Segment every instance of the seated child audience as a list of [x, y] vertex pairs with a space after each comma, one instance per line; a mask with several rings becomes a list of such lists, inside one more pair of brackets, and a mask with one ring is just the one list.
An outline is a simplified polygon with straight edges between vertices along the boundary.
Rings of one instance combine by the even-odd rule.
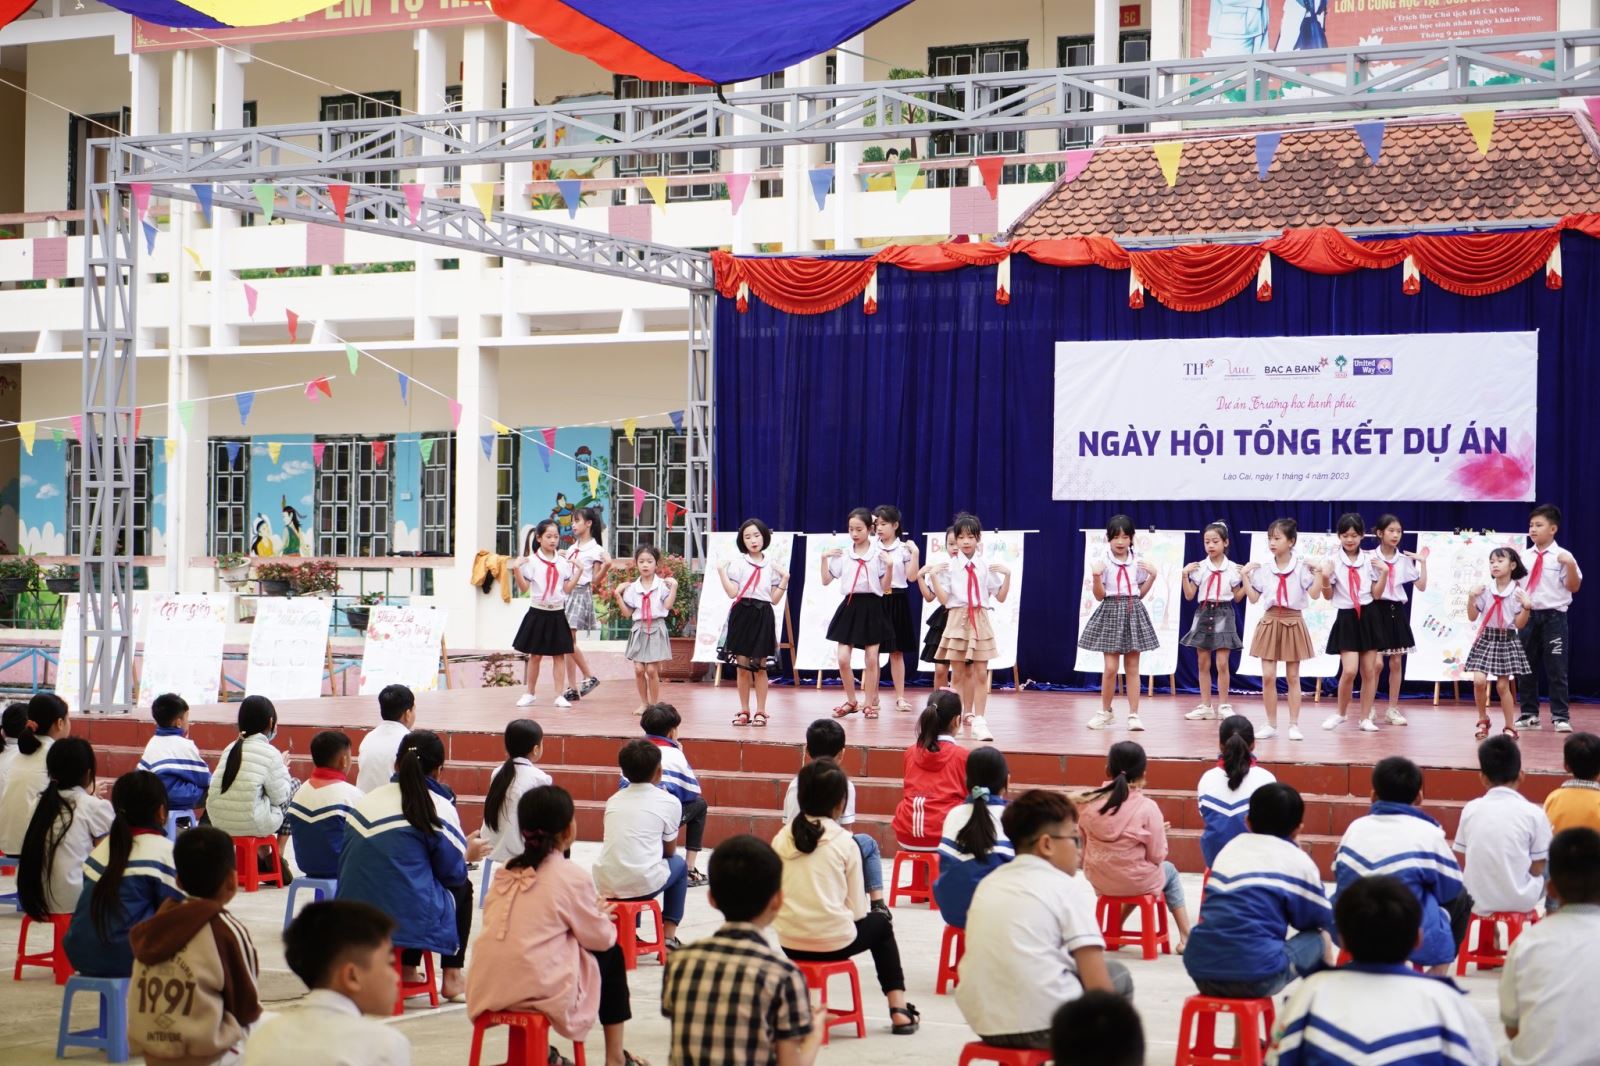
[[0, 714], [0, 795], [3, 795], [6, 781], [12, 765], [20, 754], [17, 743], [28, 731], [28, 706], [26, 702], [15, 702], [6, 706], [4, 712]]
[[410, 1066], [410, 1044], [402, 1031], [374, 1019], [391, 1016], [399, 982], [392, 960], [394, 921], [376, 907], [353, 901], [315, 901], [300, 912], [283, 934], [287, 965], [311, 991], [304, 1000], [256, 1026], [246, 1043], [243, 1066]]
[[358, 768], [356, 783], [363, 793], [370, 793], [393, 780], [397, 752], [401, 741], [416, 727], [415, 697], [407, 686], [392, 683], [381, 690], [378, 699], [381, 721], [363, 738], [357, 758]]
[[84, 864], [98, 841], [106, 835], [114, 820], [113, 804], [96, 796], [96, 756], [87, 740], [67, 736], [51, 746], [46, 759], [49, 783], [40, 795], [22, 847], [17, 873], [17, 896], [23, 910], [35, 921], [48, 921], [48, 914], [72, 914], [81, 893]]
[[467, 976], [467, 1011], [472, 1019], [488, 1011], [534, 1011], [547, 1016], [554, 1031], [580, 1045], [597, 1019], [604, 1030], [607, 1066], [631, 1066], [633, 1060], [623, 1048], [623, 1024], [632, 1018], [626, 970], [613, 919], [614, 905], [599, 898], [591, 874], [564, 856], [577, 834], [572, 798], [563, 788], [543, 784], [519, 798], [518, 822], [526, 849], [498, 871], [483, 907], [482, 928], [474, 943], [472, 963]]
[[934, 852], [938, 850], [945, 816], [964, 801], [967, 795], [965, 765], [970, 753], [955, 742], [953, 732], [962, 715], [961, 697], [955, 693], [939, 691], [931, 695], [919, 718], [917, 740], [905, 751], [903, 793], [894, 813], [892, 827], [898, 847], [906, 850]]
[[[1249, 801], [1248, 832], [1234, 838], [1215, 859], [1183, 962], [1202, 994], [1227, 998], [1256, 998], [1274, 995], [1297, 978], [1325, 967], [1332, 947], [1322, 931], [1333, 928], [1333, 917], [1316, 863], [1294, 841], [1304, 817], [1304, 803], [1296, 790], [1278, 782], [1258, 788]], [[1285, 928], [1298, 930], [1285, 942]]]
[[28, 701], [24, 731], [17, 741], [17, 756], [11, 763], [0, 799], [0, 854], [19, 856], [40, 794], [48, 784], [49, 776], [46, 761], [48, 749], [55, 741], [70, 735], [71, 724], [66, 703], [53, 693], [37, 693]]
[[1569, 736], [1563, 746], [1564, 765], [1571, 778], [1549, 794], [1544, 801], [1544, 810], [1554, 832], [1581, 826], [1600, 831], [1600, 736], [1582, 731]]
[[812, 1017], [806, 985], [794, 964], [772, 949], [765, 934], [783, 904], [784, 863], [767, 843], [749, 835], [737, 835], [720, 842], [709, 859], [709, 901], [724, 915], [724, 923], [714, 934], [696, 941], [670, 956], [663, 982], [662, 1013], [671, 1020], [671, 1066], [722, 1066], [736, 1061], [741, 1066], [810, 1066], [816, 1059], [821, 1034]]
[[1450, 1063], [1465, 1066], [1495, 1066], [1500, 1061], [1487, 1022], [1452, 981], [1419, 974], [1406, 964], [1409, 952], [1422, 940], [1422, 909], [1412, 888], [1393, 876], [1372, 876], [1351, 882], [1338, 897], [1334, 911], [1340, 938], [1353, 958], [1352, 964], [1310, 976], [1288, 998], [1278, 1017], [1268, 1062], [1277, 1066], [1326, 1066], [1372, 1063]]
[[135, 961], [128, 1001], [129, 1048], [152, 1061], [210, 1065], [240, 1048], [247, 1031], [262, 1015], [257, 989], [259, 967], [256, 949], [244, 924], [225, 908], [238, 889], [233, 839], [215, 827], [201, 826], [182, 831], [172, 849], [178, 884], [189, 898], [164, 901], [155, 915], [132, 927], [129, 935]]
[[1138, 1012], [1127, 998], [1112, 992], [1094, 990], [1064, 1004], [1057, 1011], [1052, 1022], [1051, 1045], [1053, 1066], [1144, 1066], [1146, 1053], [1143, 1029]]
[[136, 768], [154, 773], [160, 778], [167, 791], [169, 809], [173, 811], [195, 811], [205, 806], [212, 775], [197, 746], [188, 736], [189, 706], [182, 696], [174, 693], [163, 693], [153, 700], [151, 712], [158, 728], [146, 745]]
[[960, 963], [956, 1000], [966, 1021], [985, 1043], [1003, 1047], [1050, 1048], [1052, 1022], [1060, 1005], [1095, 989], [1132, 997], [1133, 982], [1125, 965], [1105, 959], [1104, 944], [1095, 919], [1095, 899], [1088, 886], [1072, 876], [1078, 871], [1080, 840], [1077, 812], [1070, 798], [1042, 790], [1030, 790], [1008, 803], [1002, 819], [1005, 831], [1015, 848], [1016, 857], [993, 872], [978, 885], [967, 916], [965, 953]]
[[1553, 829], [1543, 810], [1515, 790], [1521, 775], [1521, 754], [1517, 742], [1504, 735], [1482, 741], [1478, 753], [1481, 780], [1489, 788], [1485, 795], [1467, 803], [1461, 813], [1453, 846], [1460, 853], [1463, 883], [1476, 914], [1534, 911], [1545, 895], [1544, 875]]
[[1175, 864], [1169, 861], [1165, 822], [1157, 802], [1143, 793], [1148, 759], [1142, 746], [1130, 740], [1113, 744], [1107, 755], [1107, 784], [1077, 800], [1084, 845], [1082, 863], [1086, 878], [1098, 896], [1128, 897], [1159, 893], [1171, 911], [1178, 935], [1177, 954], [1183, 954], [1191, 931], [1182, 885]]
[[[816, 719], [808, 726], [805, 737], [806, 756], [808, 761], [829, 757], [838, 763], [846, 745], [846, 735], [842, 726], [832, 718]], [[864, 880], [871, 905], [876, 909], [888, 909], [884, 901], [881, 850], [876, 838], [864, 833], [854, 833], [853, 838], [862, 853]], [[797, 775], [788, 785], [783, 804], [783, 820], [790, 823], [799, 812]], [[845, 811], [838, 822], [848, 829], [856, 823], [856, 795], [854, 782], [850, 781]]]
[[939, 866], [941, 871], [932, 888], [942, 919], [950, 926], [964, 928], [971, 899], [979, 883], [991, 872], [1014, 857], [1013, 848], [1005, 833], [1001, 818], [1008, 784], [1008, 769], [1003, 753], [992, 745], [972, 749], [966, 763], [967, 801], [951, 809], [945, 817], [941, 834]]
[[[219, 756], [218, 771], [211, 780], [205, 806], [210, 823], [235, 837], [279, 837], [280, 853], [288, 837], [287, 811], [297, 785], [288, 772], [288, 754], [271, 745], [278, 725], [275, 707], [265, 696], [247, 696], [241, 703], [237, 714], [239, 737], [228, 745]], [[270, 860], [264, 847], [258, 861], [265, 864]], [[283, 866], [285, 884], [291, 879], [287, 864]]]
[[337, 898], [373, 904], [394, 919], [396, 945], [402, 948], [407, 981], [413, 979], [423, 952], [439, 953], [442, 972], [440, 994], [451, 1001], [464, 995], [462, 972], [474, 908], [472, 888], [465, 865], [485, 856], [489, 845], [464, 835], [453, 799], [436, 778], [445, 761], [443, 741], [431, 731], [415, 731], [403, 739], [397, 753], [397, 780], [363, 797], [350, 811], [351, 832], [346, 834], [339, 861]]
[[[686, 866], [686, 883], [689, 888], [706, 884], [706, 877], [697, 868], [707, 816], [707, 805], [703, 798], [700, 785], [677, 739], [681, 718], [671, 704], [658, 703], [648, 706], [641, 716], [640, 723], [648, 741], [657, 747], [661, 756], [661, 777], [658, 786], [681, 803], [680, 822], [685, 832], [684, 858]], [[629, 782], [625, 775], [620, 787], [627, 789]]]
[[1421, 908], [1422, 939], [1410, 955], [1411, 962], [1442, 972], [1453, 958], [1470, 922], [1472, 900], [1463, 890], [1460, 870], [1439, 824], [1416, 806], [1422, 801], [1423, 773], [1412, 761], [1393, 755], [1378, 762], [1371, 775], [1373, 803], [1368, 814], [1355, 820], [1346, 831], [1336, 852], [1334, 905], [1346, 887], [1365, 876], [1384, 875], [1396, 877], [1414, 892]]
[[661, 788], [663, 749], [643, 738], [624, 743], [618, 755], [619, 767], [629, 785], [611, 796], [605, 805], [602, 848], [592, 870], [599, 892], [610, 900], [640, 901], [662, 896], [663, 934], [670, 951], [679, 947], [675, 932], [684, 915], [687, 895], [687, 869], [683, 857], [675, 854], [682, 807], [678, 799]]
[[818, 759], [802, 767], [799, 777], [800, 814], [780, 829], [771, 844], [783, 862], [782, 903], [774, 923], [783, 951], [794, 961], [836, 961], [871, 952], [881, 989], [888, 1000], [892, 1031], [899, 1036], [916, 1032], [921, 1014], [905, 998], [905, 983], [890, 914], [870, 908], [863, 886], [860, 852], [848, 831], [837, 823], [848, 796], [848, 776], [832, 759]]
[[84, 890], [80, 895], [63, 943], [69, 959], [79, 974], [96, 977], [130, 977], [134, 965], [128, 930], [153, 915], [165, 900], [182, 900], [173, 865], [173, 842], [165, 836], [166, 808], [164, 787], [154, 774], [135, 770], [116, 780], [110, 800], [116, 814], [106, 837], [97, 844], [83, 866]]
[[515, 719], [506, 726], [504, 740], [507, 759], [495, 772], [485, 797], [483, 823], [478, 835], [492, 846], [488, 858], [502, 865], [523, 854], [526, 849], [519, 826], [518, 811], [520, 800], [531, 789], [552, 784], [550, 776], [534, 764], [542, 756], [543, 732], [539, 723], [529, 719]]
[[296, 863], [306, 876], [322, 879], [337, 879], [339, 862], [347, 830], [347, 815], [363, 798], [360, 788], [348, 781], [352, 744], [347, 734], [325, 729], [312, 738], [310, 750], [314, 768], [308, 780], [294, 794], [287, 814]]
[[1219, 727], [1220, 754], [1216, 766], [1203, 773], [1198, 786], [1199, 806], [1203, 821], [1200, 845], [1204, 862], [1209, 869], [1216, 856], [1231, 839], [1247, 831], [1245, 819], [1251, 797], [1257, 789], [1276, 780], [1272, 773], [1257, 765], [1253, 752], [1255, 738], [1252, 723], [1243, 716], [1233, 715], [1222, 720]]
[[1600, 985], [1594, 981], [1594, 961], [1600, 950], [1600, 833], [1586, 826], [1562, 830], [1551, 842], [1549, 862], [1550, 896], [1562, 905], [1536, 925], [1526, 926], [1509, 949], [1499, 984], [1500, 1017], [1510, 1042], [1501, 1060], [1504, 1066], [1585, 1066], [1596, 1061], [1597, 1048], [1585, 1021], [1600, 1014]]

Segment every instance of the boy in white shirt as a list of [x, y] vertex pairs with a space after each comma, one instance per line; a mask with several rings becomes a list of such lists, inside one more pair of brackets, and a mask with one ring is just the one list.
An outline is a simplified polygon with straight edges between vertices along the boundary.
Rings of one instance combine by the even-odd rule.
[[1544, 871], [1552, 836], [1551, 826], [1542, 808], [1523, 797], [1515, 788], [1520, 778], [1521, 760], [1519, 745], [1506, 736], [1495, 736], [1479, 745], [1480, 776], [1489, 792], [1467, 804], [1462, 812], [1453, 846], [1460, 855], [1464, 883], [1476, 914], [1535, 911], [1544, 894]]
[[662, 897], [662, 932], [669, 952], [681, 946], [675, 934], [685, 912], [688, 885], [686, 860], [675, 852], [682, 812], [680, 801], [662, 788], [662, 750], [648, 740], [638, 739], [625, 743], [619, 753], [619, 768], [629, 785], [612, 795], [605, 806], [602, 852], [591, 870], [599, 892], [608, 899], [633, 902]]
[[286, 963], [312, 991], [300, 1005], [256, 1026], [244, 1049], [243, 1066], [410, 1066], [410, 1043], [399, 1029], [371, 1019], [390, 1016], [398, 990], [398, 975], [392, 960], [392, 920], [375, 907], [350, 900], [329, 900], [309, 904], [284, 931]]
[[1095, 916], [1095, 894], [1085, 881], [1077, 877], [1081, 845], [1076, 808], [1068, 798], [1053, 792], [1033, 789], [1008, 802], [1001, 822], [1015, 849], [1017, 857], [985, 877], [975, 892], [967, 917], [965, 953], [960, 964], [956, 998], [964, 1018], [985, 1043], [1001, 1047], [1050, 1048], [1052, 1018], [1060, 1005], [1090, 990], [1113, 991], [1131, 998], [1134, 984], [1125, 965], [1105, 959], [1104, 944]]
[[1531, 546], [1522, 553], [1529, 575], [1524, 585], [1532, 602], [1531, 618], [1519, 635], [1531, 667], [1529, 673], [1516, 677], [1521, 713], [1516, 725], [1520, 729], [1540, 728], [1537, 670], [1542, 666], [1548, 682], [1551, 715], [1555, 732], [1572, 732], [1568, 700], [1570, 643], [1567, 612], [1582, 582], [1582, 572], [1571, 553], [1561, 548], [1554, 539], [1563, 522], [1560, 508], [1547, 504], [1536, 507], [1530, 514], [1528, 534]]
[[382, 721], [362, 741], [357, 759], [358, 763], [357, 786], [364, 795], [390, 782], [393, 776], [395, 759], [401, 741], [414, 728], [416, 719], [414, 695], [408, 687], [392, 683], [380, 692], [378, 699]]

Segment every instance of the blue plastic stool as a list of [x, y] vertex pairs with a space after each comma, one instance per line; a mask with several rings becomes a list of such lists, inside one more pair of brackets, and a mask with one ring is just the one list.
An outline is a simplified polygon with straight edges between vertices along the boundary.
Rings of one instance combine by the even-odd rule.
[[[0, 855], [0, 875], [16, 876], [19, 860], [14, 857]], [[12, 905], [17, 913], [22, 912], [23, 908], [17, 893], [14, 891], [10, 893], [0, 894], [0, 905], [8, 903]]]
[[187, 818], [190, 828], [198, 824], [198, 820], [195, 816], [193, 809], [176, 809], [169, 812], [166, 824], [166, 836], [171, 840], [175, 841], [179, 832], [178, 823], [180, 818]]
[[491, 859], [485, 858], [483, 862], [478, 895], [478, 906], [480, 910], [484, 908], [491, 883], [495, 862]]
[[[63, 997], [56, 1057], [64, 1058], [68, 1047], [83, 1047], [104, 1052], [111, 1063], [125, 1063], [129, 1058], [127, 1004], [130, 978], [103, 978], [74, 975], [67, 980]], [[96, 1028], [75, 1032], [70, 1031], [70, 1019], [73, 996], [78, 993], [93, 994], [99, 997], [99, 1020]]]
[[335, 898], [337, 888], [337, 879], [324, 879], [301, 876], [289, 884], [284, 917], [284, 928], [287, 929], [295, 916], [295, 903], [297, 895], [302, 891], [310, 891], [315, 893], [313, 902]]

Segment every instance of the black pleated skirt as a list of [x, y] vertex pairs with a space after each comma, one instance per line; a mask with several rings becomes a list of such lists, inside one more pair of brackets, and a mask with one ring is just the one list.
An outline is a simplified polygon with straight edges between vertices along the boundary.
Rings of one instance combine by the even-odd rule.
[[829, 641], [857, 648], [879, 647], [880, 652], [895, 636], [888, 616], [883, 597], [869, 594], [858, 594], [842, 600], [830, 624], [826, 634]]
[[565, 610], [546, 610], [529, 607], [512, 643], [514, 649], [525, 654], [539, 656], [558, 656], [570, 654], [575, 650], [571, 631]]
[[735, 602], [730, 611], [722, 644], [719, 648], [719, 658], [730, 663], [742, 657], [758, 661], [765, 660], [776, 653], [776, 637], [774, 613], [769, 600], [744, 598]]

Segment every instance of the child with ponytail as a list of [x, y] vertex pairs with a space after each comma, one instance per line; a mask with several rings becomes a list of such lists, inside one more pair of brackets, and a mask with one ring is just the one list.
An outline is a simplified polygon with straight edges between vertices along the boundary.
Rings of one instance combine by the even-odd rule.
[[129, 935], [130, 928], [155, 914], [165, 900], [181, 901], [185, 896], [177, 886], [172, 843], [165, 835], [167, 809], [165, 788], [156, 774], [137, 770], [119, 777], [110, 794], [114, 817], [107, 836], [96, 845], [83, 866], [83, 887], [63, 942], [69, 961], [81, 975], [96, 977], [131, 977], [134, 961]]
[[50, 747], [46, 760], [50, 783], [41, 793], [24, 840], [17, 872], [17, 896], [23, 910], [35, 921], [45, 922], [50, 914], [71, 914], [75, 908], [82, 888], [83, 865], [97, 842], [107, 834], [114, 819], [113, 804], [95, 795], [96, 763], [92, 746], [82, 738], [66, 737]]
[[1113, 744], [1107, 755], [1107, 782], [1100, 788], [1077, 799], [1079, 821], [1084, 841], [1083, 870], [1090, 884], [1099, 896], [1128, 897], [1162, 893], [1178, 932], [1177, 954], [1184, 953], [1191, 926], [1176, 865], [1169, 861], [1165, 822], [1157, 802], [1143, 792], [1148, 759], [1142, 746], [1130, 740]]
[[13, 764], [20, 754], [17, 743], [28, 730], [28, 705], [24, 702], [10, 703], [0, 715], [0, 795], [3, 795], [6, 781]]
[[530, 595], [529, 608], [512, 642], [513, 649], [527, 656], [527, 690], [518, 700], [516, 706], [527, 707], [536, 703], [538, 681], [544, 658], [552, 659], [552, 681], [557, 694], [553, 704], [559, 708], [571, 707], [571, 698], [564, 691], [567, 658], [575, 652], [576, 646], [565, 610], [581, 577], [579, 568], [558, 551], [560, 532], [554, 520], [546, 519], [539, 522], [525, 539], [522, 555], [513, 563], [513, 575], [518, 589]]
[[1001, 820], [1009, 774], [1004, 755], [998, 748], [986, 746], [972, 750], [965, 765], [967, 795], [965, 801], [950, 810], [944, 818], [939, 849], [940, 873], [932, 888], [942, 917], [948, 925], [963, 929], [972, 897], [980, 882], [991, 872], [1014, 857], [1013, 848], [1006, 836]]
[[[19, 854], [39, 796], [48, 784], [47, 753], [54, 741], [69, 736], [71, 729], [68, 708], [63, 700], [53, 693], [37, 693], [28, 701], [17, 740], [17, 754], [7, 775], [4, 793], [0, 797], [0, 854], [15, 856]], [[17, 725], [8, 710], [7, 718]]]
[[[217, 773], [212, 777], [205, 805], [209, 822], [234, 837], [279, 837], [280, 854], [289, 836], [288, 809], [298, 786], [288, 772], [289, 753], [277, 750], [271, 743], [278, 727], [275, 706], [265, 696], [248, 696], [241, 702], [237, 716], [239, 737], [225, 748], [219, 758]], [[291, 878], [286, 865], [284, 871], [286, 884]]]
[[525, 847], [519, 822], [519, 805], [523, 796], [532, 789], [552, 785], [552, 778], [535, 764], [542, 754], [543, 732], [539, 723], [529, 719], [516, 719], [505, 728], [504, 741], [507, 758], [493, 775], [484, 801], [483, 824], [478, 835], [492, 847], [488, 858], [503, 866], [524, 852]]
[[1221, 751], [1216, 766], [1203, 773], [1198, 786], [1199, 805], [1204, 823], [1200, 844], [1204, 860], [1208, 869], [1225, 844], [1248, 829], [1245, 821], [1251, 797], [1257, 789], [1276, 780], [1273, 774], [1257, 765], [1253, 752], [1255, 734], [1251, 722], [1243, 716], [1235, 715], [1223, 720], [1219, 728], [1219, 744]]
[[472, 889], [465, 864], [486, 856], [490, 845], [479, 839], [464, 836], [450, 790], [436, 779], [445, 761], [444, 744], [433, 731], [412, 731], [401, 741], [396, 760], [396, 780], [366, 795], [348, 816], [354, 832], [348, 834], [340, 857], [337, 898], [370, 903], [395, 920], [394, 945], [404, 949], [405, 980], [420, 979], [416, 970], [424, 951], [441, 954], [441, 996], [455, 1001], [465, 993], [462, 972], [473, 910]]
[[917, 740], [904, 754], [903, 794], [894, 814], [892, 828], [899, 848], [932, 853], [940, 848], [940, 834], [946, 815], [967, 797], [966, 770], [969, 752], [954, 741], [953, 732], [962, 715], [962, 699], [957, 693], [940, 691], [932, 694], [919, 719]]
[[553, 1029], [580, 1046], [597, 1019], [604, 1030], [607, 1066], [624, 1066], [633, 1061], [623, 1047], [623, 1027], [631, 1016], [626, 970], [612, 918], [616, 905], [600, 898], [590, 873], [564, 856], [577, 836], [572, 797], [560, 786], [540, 785], [519, 796], [514, 818], [520, 850], [496, 876], [484, 903], [481, 931], [474, 943], [472, 965], [467, 974], [467, 1012], [473, 1019], [488, 1011], [537, 1012], [549, 1018]]
[[[591, 506], [577, 509], [573, 517], [574, 544], [564, 555], [577, 571], [577, 582], [568, 595], [564, 611], [572, 636], [573, 651], [567, 659], [567, 687], [562, 696], [570, 702], [589, 694], [601, 681], [591, 673], [588, 661], [577, 644], [577, 632], [599, 630], [593, 590], [596, 584], [613, 562], [603, 543], [605, 525], [600, 508]], [[556, 680], [559, 689], [562, 675], [558, 674]]]

